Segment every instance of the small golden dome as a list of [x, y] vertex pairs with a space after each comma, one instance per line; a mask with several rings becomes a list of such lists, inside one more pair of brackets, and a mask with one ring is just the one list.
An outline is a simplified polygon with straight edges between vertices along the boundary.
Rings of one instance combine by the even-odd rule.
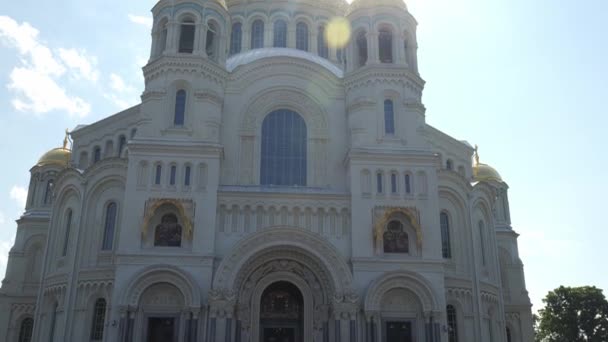
[[69, 164], [69, 161], [71, 157], [71, 150], [64, 148], [55, 148], [45, 153], [38, 161], [37, 166], [41, 166], [54, 165], [65, 167]]
[[474, 176], [474, 180], [479, 182], [484, 181], [495, 181], [502, 182], [502, 178], [497, 170], [487, 164], [479, 163], [473, 167]]

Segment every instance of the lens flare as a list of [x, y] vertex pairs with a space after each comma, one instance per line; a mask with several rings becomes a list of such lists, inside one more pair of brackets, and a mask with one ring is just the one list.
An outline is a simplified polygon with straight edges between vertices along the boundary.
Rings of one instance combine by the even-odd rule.
[[339, 49], [345, 47], [348, 43], [351, 35], [351, 31], [350, 22], [346, 19], [342, 17], [336, 17], [331, 19], [327, 26], [325, 33], [326, 37], [325, 37], [329, 47]]

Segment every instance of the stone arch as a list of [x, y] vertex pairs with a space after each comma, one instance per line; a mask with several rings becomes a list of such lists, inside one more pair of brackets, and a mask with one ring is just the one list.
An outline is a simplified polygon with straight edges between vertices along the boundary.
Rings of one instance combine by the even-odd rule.
[[439, 308], [437, 299], [430, 285], [427, 280], [417, 273], [406, 271], [396, 271], [385, 274], [371, 283], [366, 295], [363, 309], [367, 312], [377, 312], [381, 311], [381, 302], [384, 295], [389, 291], [398, 288], [406, 289], [414, 293], [419, 299], [425, 313], [436, 311], [444, 311]]
[[190, 275], [175, 266], [167, 265], [156, 265], [145, 268], [133, 277], [129, 284], [125, 289], [121, 303], [130, 306], [137, 307], [141, 296], [148, 288], [156, 284], [163, 283], [167, 283], [176, 287], [182, 293], [186, 306], [193, 308], [197, 308], [201, 306], [201, 296], [197, 285]]
[[315, 234], [297, 228], [273, 227], [261, 231], [252, 235], [235, 246], [232, 253], [227, 256], [219, 266], [213, 284], [213, 289], [234, 291], [242, 269], [247, 266], [248, 261], [253, 260], [255, 256], [265, 251], [278, 250], [300, 251], [316, 262], [329, 278], [335, 292], [339, 297], [352, 292], [353, 277], [349, 267], [337, 249], [328, 242]]

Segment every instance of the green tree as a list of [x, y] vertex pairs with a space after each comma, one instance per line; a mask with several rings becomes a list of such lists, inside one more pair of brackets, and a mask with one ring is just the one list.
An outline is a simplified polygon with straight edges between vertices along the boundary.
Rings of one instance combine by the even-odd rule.
[[601, 289], [594, 287], [566, 287], [562, 286], [549, 293], [543, 301], [546, 306], [538, 312], [538, 322], [536, 334], [536, 342], [608, 342], [608, 303]]

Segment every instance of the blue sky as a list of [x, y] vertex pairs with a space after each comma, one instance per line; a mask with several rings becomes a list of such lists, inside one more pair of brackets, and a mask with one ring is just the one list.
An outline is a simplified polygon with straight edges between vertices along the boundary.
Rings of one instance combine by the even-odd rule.
[[[605, 129], [608, 124], [606, 99], [608, 95], [608, 0], [560, 1], [546, 0], [412, 0], [406, 3], [419, 22], [418, 42], [420, 71], [427, 84], [424, 94], [428, 122], [452, 136], [480, 145], [481, 160], [497, 168], [509, 185], [513, 227], [520, 235], [520, 253], [525, 265], [527, 285], [536, 310], [547, 292], [560, 285], [593, 285], [608, 290], [608, 274], [605, 263], [608, 258], [608, 221], [602, 217], [608, 191]], [[22, 210], [31, 167], [44, 152], [61, 144], [65, 128], [95, 121], [136, 103], [143, 88], [141, 68], [148, 58], [150, 40], [149, 19], [154, 0], [126, 1], [23, 0], [0, 3], [0, 128], [0, 155], [4, 156], [4, 167], [0, 181], [0, 273], [3, 273], [16, 228], [14, 221]]]

